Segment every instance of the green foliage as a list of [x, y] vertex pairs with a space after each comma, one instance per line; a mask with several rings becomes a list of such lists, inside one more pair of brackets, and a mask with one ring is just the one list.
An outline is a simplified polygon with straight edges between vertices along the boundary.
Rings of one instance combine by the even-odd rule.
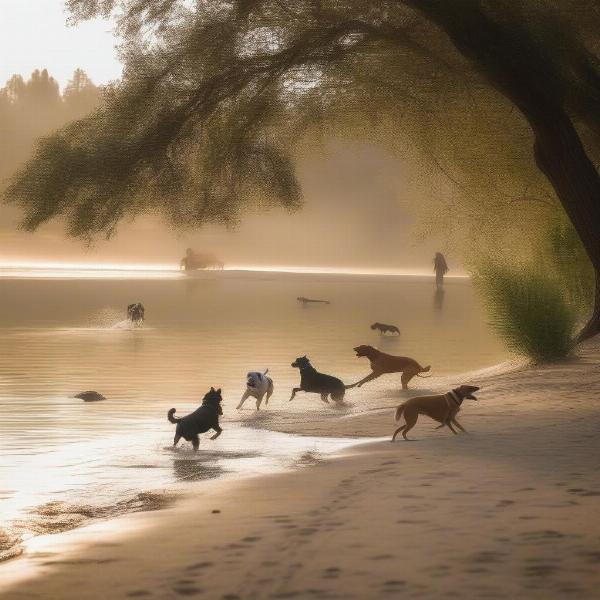
[[553, 270], [555, 277], [561, 281], [568, 299], [582, 317], [589, 314], [592, 308], [594, 300], [595, 276], [594, 270], [577, 234], [572, 225], [564, 219], [556, 218], [550, 225], [548, 234], [544, 241], [544, 253], [548, 261], [548, 268]]
[[479, 264], [474, 273], [474, 281], [481, 294], [490, 314], [490, 323], [512, 351], [529, 357], [535, 361], [544, 362], [562, 359], [568, 356], [574, 347], [574, 332], [577, 320], [577, 310], [567, 299], [563, 285], [538, 264], [510, 266], [502, 265], [496, 262], [487, 261]]
[[[564, 103], [580, 118], [582, 130], [593, 132], [600, 78], [590, 48], [596, 48], [597, 18], [591, 0], [562, 1], [529, 0], [522, 2], [467, 0], [298, 0], [290, 3], [277, 0], [66, 0], [75, 20], [115, 14], [123, 41], [124, 79], [108, 91], [104, 107], [78, 127], [68, 127], [40, 145], [34, 158], [16, 176], [5, 197], [25, 210], [25, 227], [32, 229], [55, 217], [65, 218], [70, 234], [83, 237], [111, 233], [119, 220], [146, 211], [160, 212], [177, 226], [194, 226], [210, 221], [234, 224], [241, 213], [256, 206], [299, 207], [301, 195], [294, 167], [296, 141], [319, 132], [354, 134], [400, 146], [404, 156], [419, 157], [426, 181], [441, 171], [457, 190], [436, 197], [472, 197], [465, 210], [482, 213], [481, 198], [489, 198], [487, 214], [521, 196], [524, 202], [501, 214], [513, 217], [528, 205], [529, 196], [547, 195], [548, 190], [531, 159], [531, 135], [526, 123], [495, 83], [517, 77]], [[506, 173], [502, 181], [494, 180], [491, 173]]]

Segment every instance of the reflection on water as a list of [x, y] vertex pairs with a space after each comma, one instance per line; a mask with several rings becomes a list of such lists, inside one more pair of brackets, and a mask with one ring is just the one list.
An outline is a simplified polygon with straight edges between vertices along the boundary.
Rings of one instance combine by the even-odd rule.
[[[224, 423], [224, 434], [214, 442], [203, 436], [199, 453], [193, 452], [189, 444], [176, 448], [165, 444], [171, 433], [166, 419], [141, 417], [132, 421], [124, 419], [118, 433], [89, 435], [90, 441], [55, 444], [47, 452], [31, 456], [24, 452], [2, 457], [1, 467], [3, 480], [11, 484], [0, 498], [1, 527], [0, 532], [0, 560], [13, 556], [23, 542], [34, 535], [65, 531], [85, 524], [94, 519], [114, 517], [125, 513], [162, 508], [172, 500], [172, 494], [204, 481], [220, 477], [239, 476], [282, 470], [308, 452], [327, 453], [351, 444], [349, 440], [309, 438], [243, 428], [236, 423]], [[126, 431], [135, 429], [138, 433], [131, 435]]]
[[[278, 412], [298, 414], [298, 420], [313, 419], [334, 408], [322, 404], [317, 395], [302, 394], [289, 403], [290, 389], [298, 383], [298, 372], [289, 365], [295, 357], [307, 354], [316, 368], [351, 383], [368, 373], [368, 363], [356, 358], [352, 348], [359, 344], [372, 344], [389, 353], [408, 355], [431, 366], [436, 375], [485, 367], [505, 358], [504, 351], [488, 330], [467, 280], [447, 281], [443, 311], [431, 310], [431, 281], [416, 278], [301, 275], [236, 276], [225, 272], [191, 279], [80, 280], [2, 279], [0, 299], [0, 483], [0, 552], [16, 549], [15, 541], [38, 532], [74, 526], [88, 520], [153, 505], [155, 490], [176, 490], [212, 478], [261, 472], [314, 462], [324, 453], [342, 447], [347, 441], [288, 436], [251, 427], [267, 415]], [[224, 402], [223, 435], [214, 442], [201, 435], [200, 454], [194, 454], [188, 444], [172, 450], [174, 426], [166, 420], [167, 411], [174, 406], [181, 415], [193, 411], [210, 386], [223, 387]], [[241, 414], [254, 416], [241, 422], [235, 408], [245, 388], [246, 372], [268, 368], [276, 389], [267, 409], [257, 414], [249, 404]], [[396, 377], [388, 376], [369, 386], [348, 392], [339, 416], [377, 405], [377, 389], [400, 387]], [[146, 308], [146, 325], [131, 329], [124, 311], [133, 298], [141, 300]], [[374, 321], [397, 323], [402, 336], [381, 336], [369, 328]], [[92, 388], [107, 397], [106, 402], [88, 403], [73, 398], [74, 394]], [[296, 297], [328, 298], [332, 304], [301, 307]], [[469, 344], [464, 344], [464, 332], [469, 331]]]
[[199, 459], [191, 460], [176, 459], [173, 461], [174, 475], [177, 480], [186, 482], [199, 481], [217, 478], [223, 476], [226, 472], [223, 468], [209, 464]]
[[436, 288], [434, 292], [434, 297], [433, 304], [435, 311], [440, 311], [443, 309], [444, 303], [445, 292], [443, 288]]

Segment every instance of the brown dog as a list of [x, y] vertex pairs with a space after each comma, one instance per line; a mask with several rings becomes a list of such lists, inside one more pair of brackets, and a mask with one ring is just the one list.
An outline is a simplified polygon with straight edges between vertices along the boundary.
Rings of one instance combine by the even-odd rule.
[[438, 395], [414, 397], [398, 406], [395, 415], [396, 423], [404, 413], [405, 424], [397, 429], [394, 433], [391, 441], [394, 441], [398, 433], [402, 432], [404, 439], [408, 440], [406, 434], [416, 423], [420, 414], [424, 414], [441, 423], [438, 429], [447, 425], [454, 434], [458, 434], [451, 424], [456, 425], [462, 432], [467, 432], [457, 420], [456, 416], [460, 410], [464, 399], [478, 400], [473, 394], [481, 388], [467, 385], [462, 385], [445, 394]]
[[424, 368], [412, 358], [390, 355], [382, 352], [368, 345], [362, 345], [354, 348], [357, 357], [366, 357], [369, 359], [372, 373], [358, 382], [346, 387], [351, 388], [356, 386], [360, 387], [367, 382], [377, 378], [386, 373], [402, 373], [401, 381], [403, 389], [407, 389], [409, 381], [415, 376], [430, 370], [430, 365]]

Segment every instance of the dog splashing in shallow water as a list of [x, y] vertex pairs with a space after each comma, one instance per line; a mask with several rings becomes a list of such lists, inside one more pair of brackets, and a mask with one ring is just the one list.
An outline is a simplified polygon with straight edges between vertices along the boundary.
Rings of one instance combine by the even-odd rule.
[[368, 375], [361, 380], [351, 385], [346, 388], [358, 387], [385, 374], [394, 373], [401, 373], [401, 381], [403, 389], [408, 389], [408, 384], [413, 377], [418, 376], [424, 376], [421, 374], [430, 371], [430, 366], [423, 367], [415, 360], [409, 357], [399, 356], [395, 356], [384, 353], [369, 345], [362, 345], [354, 348], [357, 358], [365, 357], [369, 360], [372, 373]]
[[127, 310], [127, 316], [129, 321], [133, 324], [139, 327], [143, 325], [145, 317], [145, 309], [142, 303], [140, 302], [128, 305]]
[[182, 437], [192, 443], [194, 450], [198, 451], [199, 445], [199, 434], [204, 433], [211, 429], [216, 432], [210, 439], [214, 440], [222, 433], [222, 429], [219, 424], [219, 418], [223, 413], [221, 405], [222, 399], [220, 388], [215, 390], [212, 386], [210, 390], [204, 397], [201, 406], [193, 412], [181, 418], [174, 417], [176, 410], [174, 407], [168, 411], [168, 420], [172, 423], [177, 425], [174, 440], [175, 447]]
[[328, 375], [320, 373], [313, 367], [307, 357], [303, 356], [296, 359], [290, 366], [300, 369], [301, 382], [299, 387], [293, 388], [290, 402], [295, 397], [296, 393], [300, 391], [317, 393], [321, 395], [321, 400], [326, 403], [330, 402], [327, 397], [331, 395], [331, 399], [338, 404], [342, 404], [344, 400], [345, 388], [344, 383], [338, 378]]
[[246, 384], [247, 388], [242, 397], [236, 409], [241, 409], [247, 398], [251, 396], [257, 400], [256, 405], [256, 410], [259, 410], [264, 396], [266, 395], [265, 405], [267, 404], [274, 390], [273, 382], [271, 378], [267, 376], [268, 368], [264, 373], [258, 372], [251, 372], [247, 373], [247, 377]]

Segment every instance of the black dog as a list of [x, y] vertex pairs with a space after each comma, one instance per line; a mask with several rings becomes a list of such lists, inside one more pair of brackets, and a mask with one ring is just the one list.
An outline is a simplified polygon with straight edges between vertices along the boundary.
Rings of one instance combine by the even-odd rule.
[[211, 387], [210, 391], [204, 396], [202, 404], [197, 410], [192, 413], [181, 418], [176, 418], [173, 416], [177, 409], [173, 408], [168, 411], [168, 420], [177, 425], [174, 440], [174, 447], [182, 437], [187, 441], [192, 442], [193, 448], [197, 451], [199, 447], [199, 434], [204, 433], [211, 429], [217, 431], [210, 439], [214, 440], [223, 432], [219, 424], [219, 415], [223, 414], [221, 404], [222, 400], [221, 389], [216, 390]]
[[371, 325], [371, 330], [379, 330], [382, 335], [388, 332], [388, 331], [393, 334], [395, 333], [400, 335], [400, 331], [397, 326], [377, 322]]
[[128, 305], [127, 310], [128, 319], [134, 324], [139, 325], [143, 324], [145, 316], [145, 310], [143, 304], [139, 302]]
[[294, 398], [296, 393], [299, 391], [319, 393], [323, 402], [328, 403], [328, 395], [331, 395], [331, 399], [339, 404], [343, 403], [345, 391], [345, 384], [339, 379], [332, 376], [320, 373], [311, 365], [309, 359], [305, 356], [296, 359], [290, 366], [300, 369], [301, 380], [300, 387], [293, 388], [292, 394], [290, 401]]

